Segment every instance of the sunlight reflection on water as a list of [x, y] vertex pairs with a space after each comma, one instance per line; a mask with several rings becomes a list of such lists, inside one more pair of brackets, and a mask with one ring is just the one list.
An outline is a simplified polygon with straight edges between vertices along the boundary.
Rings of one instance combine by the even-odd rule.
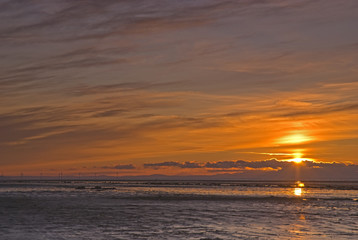
[[297, 196], [301, 196], [302, 194], [302, 189], [300, 188], [295, 188], [294, 191], [294, 195]]

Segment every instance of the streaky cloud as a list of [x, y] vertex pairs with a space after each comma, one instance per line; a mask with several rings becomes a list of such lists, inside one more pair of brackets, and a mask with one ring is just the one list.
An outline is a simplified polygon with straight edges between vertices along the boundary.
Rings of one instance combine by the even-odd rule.
[[182, 163], [178, 162], [164, 162], [160, 163], [147, 163], [142, 165], [146, 168], [154, 168], [167, 167], [171, 167], [188, 168], [201, 168], [202, 166], [197, 163], [191, 162], [186, 162]]
[[100, 168], [105, 169], [112, 169], [123, 170], [127, 170], [136, 169], [136, 167], [132, 164], [117, 164], [119, 165], [109, 166], [103, 166]]

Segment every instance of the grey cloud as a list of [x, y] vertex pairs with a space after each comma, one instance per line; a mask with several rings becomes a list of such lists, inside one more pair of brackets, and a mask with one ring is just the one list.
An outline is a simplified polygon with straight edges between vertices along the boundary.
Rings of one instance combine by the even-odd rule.
[[293, 168], [299, 168], [303, 170], [312, 169], [349, 169], [353, 170], [358, 171], [358, 165], [352, 164], [348, 164], [332, 162], [319, 162], [307, 161], [309, 160], [304, 161], [298, 165], [295, 162], [281, 161], [274, 159], [259, 161], [245, 161], [241, 160], [235, 161], [207, 162], [203, 167], [207, 168], [218, 169], [222, 169], [239, 168], [244, 169], [245, 167], [257, 169], [264, 168], [282, 169], [283, 170]]
[[192, 162], [187, 162], [183, 163], [179, 162], [174, 162], [148, 163], [144, 164], [144, 167], [149, 168], [171, 167], [186, 168], [204, 168], [208, 170], [208, 172], [243, 172], [252, 171], [249, 169], [256, 169], [260, 171], [271, 170], [275, 172], [279, 172], [280, 175], [284, 175], [292, 172], [298, 169], [301, 171], [301, 175], [307, 177], [309, 176], [314, 177], [316, 173], [318, 177], [319, 176], [330, 176], [332, 173], [334, 177], [334, 171], [341, 174], [347, 173], [350, 176], [355, 173], [358, 174], [358, 165], [354, 164], [348, 164], [332, 162], [315, 162], [306, 160], [298, 165], [295, 162], [281, 161], [274, 159], [259, 161], [246, 161], [242, 160], [234, 161], [225, 161], [200, 163]]
[[[43, 34], [46, 31], [54, 32], [41, 38], [54, 40], [58, 40], [59, 36], [62, 40], [69, 40], [107, 37], [114, 34], [120, 34], [124, 32], [141, 33], [169, 29], [173, 29], [198, 25], [207, 20], [213, 18], [212, 14], [233, 4], [228, 1], [219, 3], [194, 1], [179, 3], [169, 3], [165, 1], [117, 1], [107, 0], [99, 2], [94, 0], [88, 0], [84, 1], [53, 1], [50, 4], [45, 1], [41, 1], [36, 3], [30, 1], [26, 3], [16, 1], [2, 5], [3, 12], [9, 12], [3, 16], [3, 20], [10, 20], [17, 16], [17, 18], [12, 27], [3, 27], [0, 32], [0, 36], [10, 38]], [[21, 7], [15, 7], [18, 3]], [[62, 27], [67, 25], [67, 29]], [[17, 10], [22, 9], [21, 13]]]
[[296, 117], [310, 115], [320, 115], [332, 113], [336, 112], [349, 111], [357, 111], [358, 109], [358, 104], [354, 103], [347, 103], [345, 104], [338, 104], [330, 105], [326, 104], [325, 106], [318, 107], [311, 109], [301, 111], [297, 111], [293, 112], [294, 111], [288, 111], [287, 113], [279, 115], [281, 117]]
[[222, 169], [229, 168], [243, 168], [247, 167], [254, 168], [264, 168], [268, 167], [275, 168], [286, 167], [290, 165], [292, 165], [292, 163], [288, 162], [279, 161], [275, 159], [270, 159], [272, 160], [260, 161], [245, 161], [241, 160], [235, 161], [227, 161], [211, 162], [207, 162], [204, 166], [204, 167], [209, 168], [224, 168]]
[[25, 73], [15, 72], [13, 73], [3, 73], [3, 75], [0, 79], [0, 92], [3, 98], [4, 97], [15, 97], [21, 93], [34, 89], [39, 90], [49, 86], [49, 82], [52, 78], [48, 76], [47, 77], [43, 76], [38, 76], [34, 73], [30, 72]]
[[172, 87], [181, 83], [183, 83], [183, 81], [175, 81], [171, 82], [157, 82], [159, 83], [151, 82], [125, 82], [113, 84], [109, 84], [87, 85], [79, 85], [68, 89], [68, 92], [73, 93], [73, 94], [78, 96], [95, 94], [99, 94], [119, 92], [124, 92], [124, 90], [127, 94], [128, 92], [133, 91], [144, 90], [154, 88], [158, 89], [158, 88], [171, 86]]
[[209, 162], [205, 164], [205, 167], [210, 168], [232, 168], [237, 167], [237, 166], [236, 162], [232, 161], [223, 161], [219, 162], [215, 162], [213, 163]]
[[[33, 107], [18, 109], [14, 112], [3, 113], [0, 119], [0, 128], [2, 133], [0, 137], [0, 142], [4, 144], [21, 143], [25, 143], [32, 140], [37, 140], [54, 136], [55, 135], [66, 133], [73, 131], [85, 131], [84, 126], [81, 122], [86, 116], [78, 117], [86, 110], [84, 109], [68, 108], [64, 106], [39, 106], [37, 107]], [[91, 111], [95, 111], [93, 107]]]
[[118, 109], [112, 109], [114, 110], [110, 110], [97, 113], [93, 114], [93, 117], [109, 117], [116, 116], [123, 113], [127, 111], [128, 110]]
[[[145, 113], [157, 108], [171, 108], [178, 105], [180, 101], [169, 99], [160, 95], [126, 94], [126, 95], [113, 98], [101, 98], [84, 104], [60, 105], [55, 106], [39, 105], [35, 107], [21, 108], [15, 109], [11, 112], [3, 112], [0, 118], [0, 128], [1, 130], [0, 143], [8, 147], [19, 144], [27, 144], [32, 147], [31, 142], [35, 144], [46, 141], [46, 144], [54, 145], [61, 141], [61, 144], [67, 144], [64, 138], [79, 139], [85, 143], [89, 144], [103, 140], [111, 141], [112, 140], [120, 141], [124, 137], [132, 139], [145, 136], [147, 132], [166, 131], [171, 129], [180, 128], [192, 129], [203, 128], [218, 126], [219, 123], [204, 117], [186, 117], [175, 115], [162, 115]], [[99, 122], [97, 118], [112, 117], [106, 124]], [[92, 135], [92, 138], [87, 138], [83, 136]], [[137, 120], [133, 122], [133, 118]]]
[[81, 59], [66, 59], [60, 62], [58, 59], [52, 60], [46, 60], [46, 62], [33, 64], [32, 66], [26, 67], [19, 67], [13, 69], [13, 73], [25, 73], [29, 72], [34, 73], [39, 72], [45, 70], [58, 70], [74, 68], [84, 68], [96, 66], [112, 65], [115, 64], [117, 65], [128, 62], [125, 58], [118, 58], [112, 59], [108, 57], [95, 56], [86, 57]]
[[[274, 159], [263, 161], [242, 161], [244, 160], [234, 161], [208, 162], [203, 164], [192, 162], [190, 163], [196, 167], [206, 169], [207, 172], [216, 175], [207, 176], [208, 179], [214, 178], [217, 179], [251, 179], [274, 180], [353, 180], [358, 180], [358, 165], [352, 164], [321, 162], [304, 161], [298, 165], [293, 162], [281, 161]], [[175, 162], [163, 162], [161, 163], [156, 163], [144, 164], [145, 167], [157, 169], [164, 167], [193, 168], [185, 163]], [[190, 176], [194, 178], [199, 176]]]
[[279, 161], [274, 159], [270, 160], [264, 161], [241, 161], [243, 160], [236, 161], [226, 161], [212, 162], [208, 162], [203, 164], [192, 162], [183, 162], [185, 163], [169, 161], [171, 162], [151, 163], [144, 164], [144, 167], [149, 168], [168, 167], [191, 168], [200, 168], [219, 169], [242, 168], [248, 167], [255, 168], [263, 168], [268, 167], [275, 168], [282, 167], [290, 165], [293, 163]]
[[150, 119], [141, 124], [139, 124], [136, 126], [142, 129], [153, 130], [173, 129], [177, 128], [194, 129], [202, 129], [214, 127], [219, 127], [222, 123], [216, 120], [211, 120], [204, 117], [197, 117], [193, 118], [178, 116], [163, 116], [159, 119]]
[[104, 166], [100, 168], [105, 169], [112, 169], [123, 170], [127, 170], [136, 169], [134, 165], [130, 164], [125, 165], [125, 164], [122, 165], [120, 164], [113, 166]]
[[233, 169], [208, 169], [207, 171], [210, 173], [229, 173], [233, 174], [234, 173], [238, 173], [243, 172], [243, 170]]
[[167, 167], [171, 167], [188, 168], [199, 168], [203, 167], [198, 164], [199, 163], [189, 162], [182, 163], [176, 162], [163, 162], [161, 163], [149, 163], [142, 165], [146, 168], [154, 168]]
[[[16, 59], [13, 64], [4, 71], [7, 75], [22, 73], [24, 77], [16, 76], [18, 80], [25, 81], [26, 75], [33, 74], [35, 79], [49, 75], [55, 76], [58, 81], [53, 82], [52, 88], [56, 84], [65, 84], [67, 77], [59, 76], [59, 70], [71, 70], [79, 68], [105, 67], [111, 65], [119, 65], [130, 64], [144, 53], [138, 51], [141, 45], [140, 41], [132, 41], [131, 33], [150, 33], [181, 29], [189, 29], [195, 26], [201, 26], [216, 20], [232, 15], [252, 5], [267, 4], [267, 1], [179, 1], [165, 1], [161, 0], [151, 1], [140, 0], [124, 1], [107, 0], [103, 1], [90, 0], [76, 1], [20, 1], [14, 0], [2, 3], [0, 13], [0, 22], [13, 24], [0, 24], [0, 38], [5, 41], [3, 46], [4, 58]], [[215, 43], [205, 49], [210, 51], [220, 44]], [[28, 47], [29, 43], [35, 43], [33, 50]], [[65, 42], [70, 40], [79, 41], [69, 43]], [[148, 87], [160, 87], [155, 84]], [[190, 55], [186, 59], [193, 59]], [[32, 90], [38, 86], [31, 86]], [[22, 60], [28, 58], [29, 62]], [[42, 51], [46, 48], [50, 51]], [[19, 65], [18, 61], [24, 63]]]

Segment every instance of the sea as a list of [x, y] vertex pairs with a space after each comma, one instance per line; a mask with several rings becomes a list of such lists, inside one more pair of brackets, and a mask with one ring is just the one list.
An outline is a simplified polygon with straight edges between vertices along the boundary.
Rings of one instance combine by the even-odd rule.
[[195, 239], [334, 239], [358, 239], [358, 182], [306, 182], [302, 183], [278, 181], [127, 181], [0, 181], [0, 239], [8, 240], [73, 239]]

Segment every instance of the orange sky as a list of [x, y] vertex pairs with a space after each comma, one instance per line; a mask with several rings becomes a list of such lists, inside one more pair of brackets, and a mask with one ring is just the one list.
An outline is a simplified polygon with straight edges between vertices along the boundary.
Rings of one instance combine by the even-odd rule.
[[[98, 4], [72, 1], [61, 2], [33, 1], [17, 6], [7, 3], [0, 10], [1, 71], [0, 88], [0, 172], [5, 175], [37, 175], [41, 174], [54, 175], [61, 171], [69, 173], [138, 175], [159, 174], [199, 175], [223, 173], [228, 169], [211, 169], [207, 163], [242, 160], [252, 162], [273, 159], [283, 160], [304, 159], [318, 162], [358, 164], [358, 95], [357, 66], [358, 60], [356, 24], [358, 20], [358, 3], [353, 0], [341, 2], [332, 0], [324, 1], [275, 0], [271, 1], [184, 1], [162, 4], [157, 1], [104, 1]], [[270, 166], [254, 169], [240, 165], [229, 168], [231, 173], [278, 171]], [[145, 167], [149, 164], [158, 164], [172, 161], [175, 166]], [[195, 168], [179, 165], [186, 162], [198, 164]]]

